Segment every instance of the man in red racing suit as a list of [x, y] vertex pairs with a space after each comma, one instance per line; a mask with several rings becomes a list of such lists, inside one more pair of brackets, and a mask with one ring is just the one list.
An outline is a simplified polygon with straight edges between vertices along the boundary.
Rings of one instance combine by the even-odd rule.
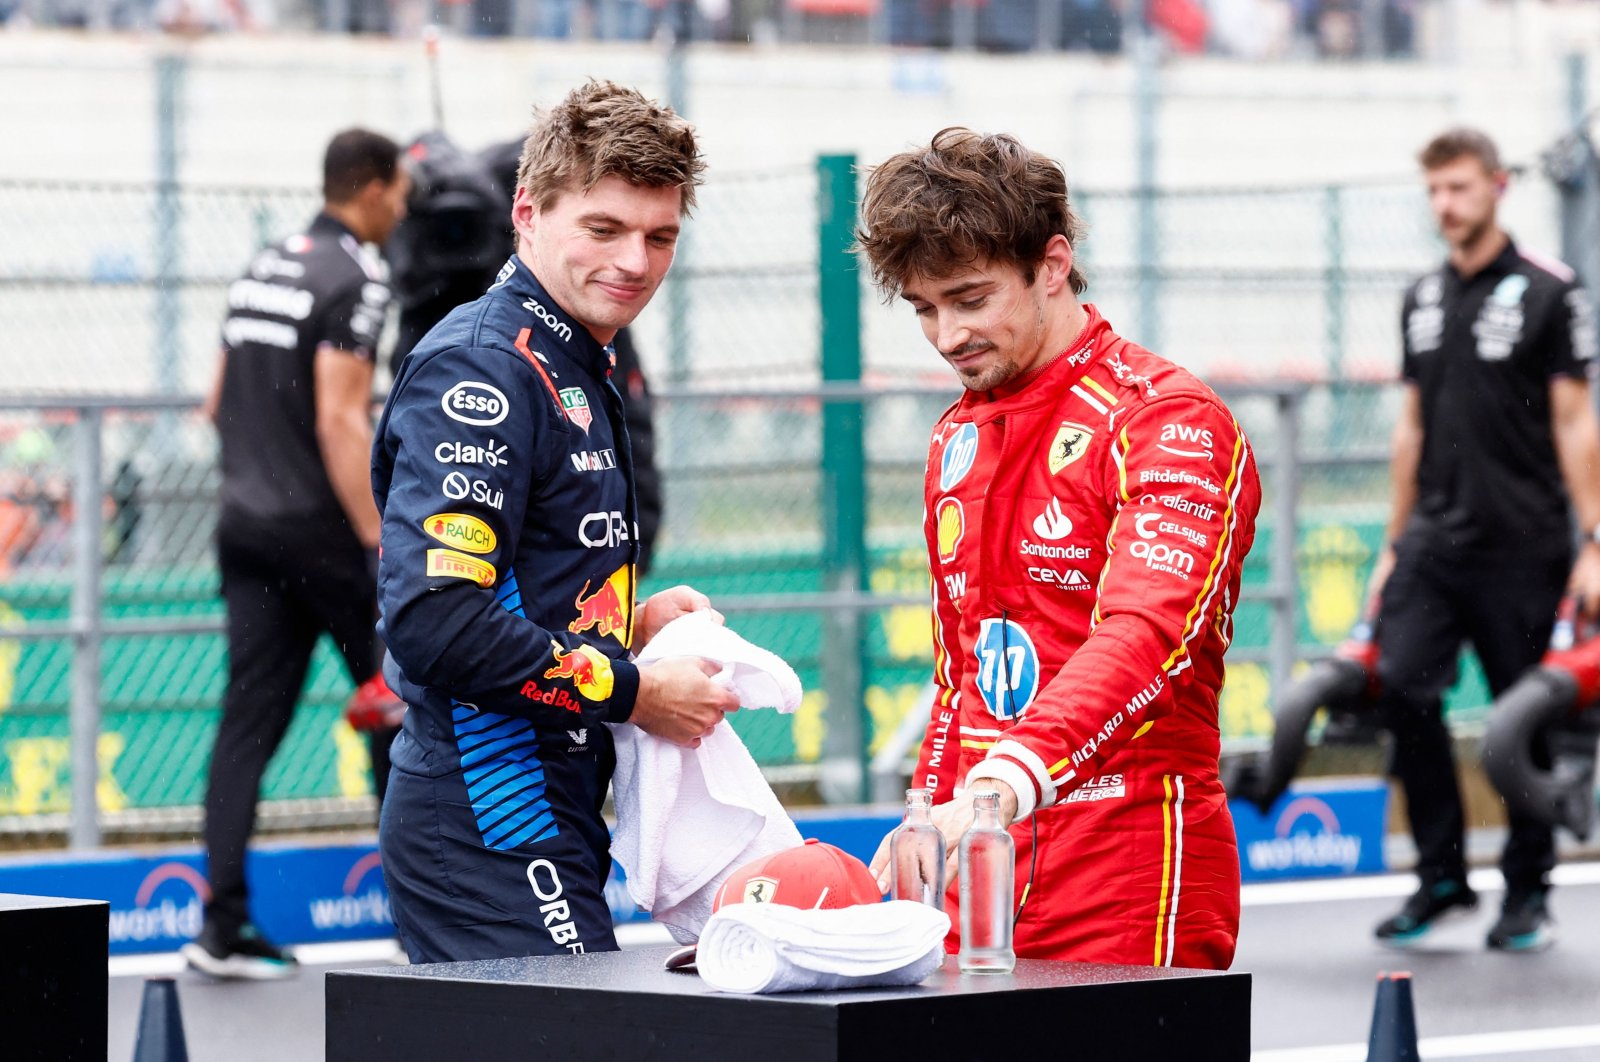
[[[1080, 304], [1070, 237], [1077, 235], [1059, 168], [1010, 139], [947, 129], [924, 151], [890, 159], [869, 179], [861, 240], [880, 284], [899, 289], [968, 389], [933, 431], [927, 466], [925, 528], [933, 577], [936, 700], [912, 785], [929, 787], [951, 853], [970, 822], [973, 792], [998, 791], [1017, 848], [1015, 951], [1021, 957], [1226, 969], [1234, 952], [1240, 908], [1236, 838], [1218, 773], [1218, 701], [1244, 557], [1252, 543], [1261, 490], [1250, 445], [1223, 402], [1191, 374], [1117, 336], [1092, 305]], [[993, 181], [993, 198], [1059, 198], [1060, 220], [1032, 257], [1026, 232], [1011, 243], [961, 248], [962, 228], [944, 237], [946, 261], [896, 252], [895, 240], [918, 241], [940, 215], [906, 219], [908, 171], [926, 189], [971, 173]], [[1005, 234], [1004, 219], [978, 217], [965, 230]], [[945, 904], [958, 927], [958, 883], [952, 881]], [[968, 193], [961, 209], [979, 213], [985, 206]]]

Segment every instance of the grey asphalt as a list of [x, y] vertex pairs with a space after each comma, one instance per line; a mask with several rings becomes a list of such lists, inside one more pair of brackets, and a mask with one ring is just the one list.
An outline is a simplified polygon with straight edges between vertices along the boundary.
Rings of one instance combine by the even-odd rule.
[[[1371, 940], [1370, 928], [1398, 906], [1393, 895], [1294, 900], [1299, 890], [1251, 891], [1243, 908], [1239, 949], [1234, 968], [1253, 974], [1253, 1034], [1255, 1057], [1266, 1062], [1326, 1062], [1366, 1056], [1336, 1047], [1366, 1044], [1378, 972], [1404, 970], [1412, 973], [1423, 1056], [1559, 1062], [1600, 1059], [1600, 1042], [1560, 1051], [1476, 1043], [1431, 1056], [1425, 1049], [1434, 1038], [1597, 1026], [1600, 1013], [1600, 864], [1573, 867], [1586, 882], [1557, 888], [1552, 901], [1560, 937], [1555, 947], [1539, 954], [1508, 955], [1486, 952], [1481, 941], [1500, 899], [1498, 892], [1484, 892], [1480, 912], [1437, 930], [1425, 948], [1402, 952], [1381, 948]], [[358, 968], [369, 963], [309, 967], [294, 981], [274, 983], [217, 983], [189, 972], [177, 975], [191, 1062], [314, 1062], [323, 1058], [323, 977], [328, 970]], [[132, 1060], [144, 977], [136, 974], [110, 978], [110, 1062]], [[1356, 890], [1396, 892], [1409, 885], [1403, 878], [1373, 879]]]

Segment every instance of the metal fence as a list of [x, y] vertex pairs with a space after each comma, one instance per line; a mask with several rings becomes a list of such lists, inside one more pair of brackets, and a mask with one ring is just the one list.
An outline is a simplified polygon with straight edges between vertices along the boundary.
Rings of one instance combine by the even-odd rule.
[[[92, 845], [106, 833], [194, 830], [226, 670], [220, 596], [211, 545], [217, 483], [214, 442], [189, 399], [112, 399], [0, 403], [0, 424], [14, 448], [0, 492], [5, 577], [0, 589], [0, 829], [13, 833], [67, 832], [73, 844]], [[917, 706], [931, 669], [931, 637], [920, 497], [925, 433], [952, 395], [950, 389], [832, 387], [780, 392], [664, 391], [660, 397], [662, 433], [688, 432], [675, 451], [696, 456], [663, 467], [668, 513], [655, 571], [641, 592], [682, 580], [706, 590], [738, 631], [790, 660], [808, 689], [802, 708], [792, 716], [756, 711], [733, 716], [734, 725], [771, 778], [781, 784], [809, 784], [839, 800], [865, 796], [867, 760]], [[1306, 391], [1299, 385], [1234, 391], [1229, 397], [1263, 455], [1268, 505], [1248, 568], [1232, 659], [1236, 666], [1281, 682], [1296, 658], [1301, 600], [1294, 548]], [[366, 822], [372, 815], [365, 746], [343, 722], [341, 708], [351, 686], [328, 643], [320, 646], [291, 731], [266, 778], [263, 820], [270, 825]], [[852, 497], [844, 497], [825, 439], [829, 408], [858, 414], [865, 465]], [[1237, 725], [1251, 713], [1233, 710], [1229, 741], [1261, 736]], [[851, 538], [863, 544], [859, 559], [838, 546]], [[160, 437], [160, 460], [145, 460]], [[781, 453], [762, 444], [781, 437]]]

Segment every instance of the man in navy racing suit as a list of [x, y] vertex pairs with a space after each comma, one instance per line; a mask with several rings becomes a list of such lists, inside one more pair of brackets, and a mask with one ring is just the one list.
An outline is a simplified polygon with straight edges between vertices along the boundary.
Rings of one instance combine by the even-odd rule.
[[484, 296], [453, 311], [419, 343], [400, 368], [373, 447], [373, 486], [382, 517], [381, 632], [389, 649], [385, 677], [411, 707], [392, 752], [392, 773], [380, 829], [380, 846], [397, 929], [411, 961], [443, 961], [616, 949], [605, 897], [609, 836], [600, 812], [615, 762], [609, 724], [631, 723], [661, 738], [692, 747], [739, 703], [711, 681], [705, 661], [677, 658], [638, 668], [626, 656], [671, 618], [711, 604], [686, 586], [660, 592], [634, 613], [637, 506], [622, 401], [611, 379], [613, 336], [646, 305], [670, 266], [682, 215], [691, 205], [704, 167], [690, 126], [671, 111], [611, 82], [589, 82], [539, 119], [525, 145], [513, 212], [519, 248]]

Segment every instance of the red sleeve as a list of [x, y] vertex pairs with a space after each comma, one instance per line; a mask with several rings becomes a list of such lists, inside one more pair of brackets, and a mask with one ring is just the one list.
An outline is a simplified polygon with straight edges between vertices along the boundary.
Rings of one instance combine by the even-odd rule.
[[1178, 394], [1155, 401], [1135, 412], [1111, 441], [1112, 467], [1107, 485], [1115, 511], [1107, 538], [1109, 557], [1101, 572], [1089, 637], [1047, 686], [1019, 724], [1012, 728], [968, 778], [998, 777], [1014, 785], [1020, 776], [1033, 783], [1032, 793], [1019, 793], [1020, 815], [1035, 806], [1047, 807], [1098, 773], [1120, 748], [1173, 709], [1172, 679], [1193, 665], [1190, 652], [1206, 640], [1208, 626], [1225, 620], [1235, 605], [1228, 589], [1242, 560], [1237, 545], [1250, 542], [1260, 494], [1253, 458], [1242, 430], [1218, 401], [1200, 394]]

